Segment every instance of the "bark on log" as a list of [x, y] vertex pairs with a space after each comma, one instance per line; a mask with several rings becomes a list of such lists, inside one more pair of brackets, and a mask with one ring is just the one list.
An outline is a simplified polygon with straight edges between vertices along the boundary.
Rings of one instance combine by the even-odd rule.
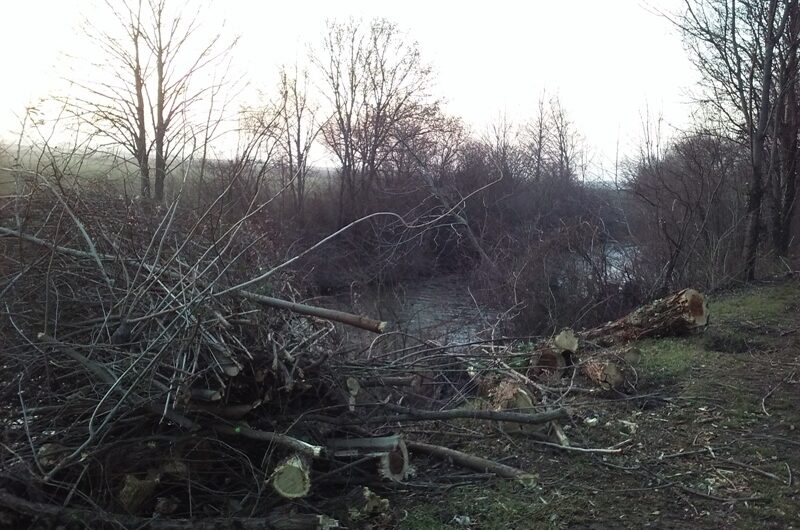
[[270, 478], [270, 483], [275, 491], [284, 498], [290, 499], [301, 498], [307, 495], [311, 488], [310, 468], [309, 463], [307, 458], [297, 454], [293, 454], [281, 461], [275, 468]]
[[411, 474], [410, 458], [406, 444], [401, 435], [391, 435], [393, 436], [354, 438], [330, 439], [326, 442], [328, 454], [340, 458], [361, 459], [375, 457], [378, 463], [378, 472], [381, 477], [397, 482], [404, 480]]
[[532, 379], [540, 381], [548, 377], [560, 378], [567, 367], [574, 366], [593, 383], [605, 389], [620, 391], [636, 389], [637, 373], [633, 366], [638, 360], [638, 350], [623, 345], [641, 338], [683, 335], [707, 325], [709, 313], [705, 297], [694, 289], [685, 289], [639, 308], [624, 317], [595, 328], [583, 331], [576, 335], [570, 330], [564, 330], [558, 336], [537, 346], [533, 351], [527, 375]]
[[696, 329], [707, 325], [709, 314], [707, 303], [704, 296], [696, 290], [686, 289], [641, 307], [621, 319], [607, 323], [599, 327], [578, 333], [581, 339], [595, 342], [603, 346], [625, 343], [643, 338], [679, 335], [684, 335]]
[[316, 307], [265, 296], [248, 291], [242, 290], [238, 293], [244, 298], [271, 307], [288, 310], [299, 314], [316, 317], [341, 323], [369, 331], [378, 334], [384, 333], [388, 322], [371, 319], [367, 317], [330, 309]]

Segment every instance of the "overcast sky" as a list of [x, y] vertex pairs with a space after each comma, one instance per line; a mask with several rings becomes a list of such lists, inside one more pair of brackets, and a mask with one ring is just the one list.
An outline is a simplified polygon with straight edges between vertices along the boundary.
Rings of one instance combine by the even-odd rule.
[[[424, 59], [436, 70], [436, 94], [445, 98], [447, 110], [462, 117], [479, 133], [502, 113], [520, 123], [532, 115], [542, 90], [557, 95], [594, 152], [595, 163], [613, 161], [618, 139], [623, 153], [632, 153], [640, 136], [642, 116], [649, 106], [651, 114], [662, 114], [667, 124], [683, 128], [688, 122], [690, 110], [689, 92], [697, 77], [682, 46], [680, 37], [668, 21], [654, 14], [652, 6], [665, 11], [679, 10], [683, 0], [566, 0], [490, 1], [410, 0], [386, 2], [375, 0], [216, 0], [207, 5], [206, 30], [241, 35], [234, 66], [245, 74], [253, 87], [273, 88], [278, 65], [306, 57], [307, 43], [319, 41], [327, 18], [384, 16], [397, 22], [419, 44]], [[83, 15], [91, 12], [92, 0], [15, 0], [4, 2], [0, 25], [4, 78], [0, 86], [0, 130], [6, 138], [17, 126], [17, 118], [28, 103], [56, 91], [63, 73], [63, 53], [80, 54], [83, 41], [77, 29]], [[190, 9], [198, 9], [192, 0], [186, 1]]]

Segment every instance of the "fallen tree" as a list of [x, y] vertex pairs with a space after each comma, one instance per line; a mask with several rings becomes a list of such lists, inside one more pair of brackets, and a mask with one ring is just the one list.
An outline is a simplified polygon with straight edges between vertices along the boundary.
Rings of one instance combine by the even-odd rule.
[[666, 297], [654, 301], [639, 308], [624, 317], [595, 328], [579, 332], [578, 336], [585, 341], [592, 341], [603, 346], [620, 344], [651, 337], [676, 336], [685, 335], [708, 324], [709, 313], [708, 306], [704, 296], [694, 289], [685, 289]]
[[543, 341], [533, 349], [527, 374], [532, 380], [546, 382], [560, 379], [570, 371], [576, 369], [594, 385], [601, 388], [619, 391], [634, 390], [639, 377], [635, 367], [641, 355], [631, 343], [644, 338], [687, 335], [708, 325], [709, 313], [708, 306], [704, 296], [696, 290], [685, 289], [640, 307], [623, 317], [594, 328], [575, 333], [569, 329], [564, 330], [552, 339]]

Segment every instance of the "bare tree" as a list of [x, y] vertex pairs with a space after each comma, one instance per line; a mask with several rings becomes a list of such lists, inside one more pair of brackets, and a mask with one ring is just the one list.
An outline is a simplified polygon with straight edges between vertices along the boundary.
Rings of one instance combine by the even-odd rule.
[[384, 19], [367, 21], [330, 22], [321, 52], [313, 58], [324, 80], [324, 94], [331, 106], [331, 115], [322, 130], [322, 138], [340, 164], [341, 178], [339, 218], [340, 224], [363, 213], [365, 201], [375, 185], [382, 166], [397, 145], [392, 132], [397, 125], [426, 110], [427, 106], [421, 104], [426, 98], [431, 79], [431, 70], [422, 63], [417, 44], [406, 40], [395, 24]]
[[795, 3], [776, 0], [763, 1], [741, 0], [686, 0], [686, 14], [678, 21], [697, 66], [702, 74], [707, 95], [703, 102], [713, 109], [724, 123], [749, 145], [752, 175], [749, 184], [746, 210], [747, 224], [744, 246], [744, 277], [749, 280], [755, 279], [756, 262], [762, 229], [761, 214], [765, 182], [765, 177], [768, 173], [766, 150], [771, 119], [775, 111], [772, 93], [775, 76], [775, 56], [778, 45], [787, 27], [787, 21]]
[[221, 81], [197, 83], [193, 81], [225, 56], [236, 41], [222, 47], [219, 33], [202, 42], [198, 37], [199, 12], [187, 17], [183, 5], [165, 0], [126, 0], [121, 2], [106, 0], [105, 6], [115, 24], [107, 29], [87, 21], [86, 33], [102, 55], [93, 79], [72, 81], [84, 91], [73, 102], [75, 115], [93, 126], [97, 135], [107, 138], [130, 153], [138, 166], [141, 195], [151, 197], [151, 156], [154, 156], [154, 177], [152, 195], [155, 200], [164, 201], [164, 182], [171, 169], [180, 162], [191, 144], [197, 127], [189, 127], [193, 111], [205, 97], [218, 92]]
[[302, 223], [304, 218], [305, 202], [307, 190], [307, 178], [310, 170], [309, 159], [310, 151], [320, 132], [320, 125], [317, 118], [318, 108], [309, 98], [309, 75], [307, 71], [300, 71], [296, 65], [292, 73], [285, 67], [281, 68], [279, 87], [279, 118], [281, 130], [280, 147], [285, 164], [283, 176], [288, 181], [296, 217]]
[[774, 131], [772, 137], [769, 183], [770, 195], [770, 227], [772, 246], [777, 255], [784, 257], [788, 256], [791, 239], [791, 229], [797, 196], [798, 152], [798, 136], [800, 132], [800, 104], [798, 100], [798, 77], [800, 73], [798, 66], [798, 45], [800, 41], [800, 11], [797, 0], [790, 0], [787, 6], [788, 16], [788, 28], [777, 47], [776, 70], [776, 84], [773, 97], [775, 107], [774, 120]]

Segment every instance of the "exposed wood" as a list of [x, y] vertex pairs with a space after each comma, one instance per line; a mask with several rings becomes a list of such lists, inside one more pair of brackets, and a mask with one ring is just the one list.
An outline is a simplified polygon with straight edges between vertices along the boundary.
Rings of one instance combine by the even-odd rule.
[[687, 334], [708, 324], [709, 314], [707, 302], [702, 294], [692, 289], [685, 289], [639, 308], [622, 318], [576, 334], [567, 328], [552, 339], [544, 342], [534, 348], [527, 374], [532, 380], [561, 379], [567, 368], [573, 366], [595, 385], [608, 390], [627, 391], [636, 389], [638, 375], [634, 367], [640, 355], [637, 349], [626, 345], [630, 342], [645, 338]]
[[576, 353], [579, 345], [578, 339], [573, 330], [569, 328], [566, 328], [553, 338], [553, 343], [556, 348], [562, 351], [568, 351], [572, 353]]
[[534, 350], [527, 373], [528, 377], [540, 380], [544, 378], [559, 379], [564, 375], [568, 367], [572, 365], [572, 354], [577, 353], [579, 342], [573, 330], [566, 328], [554, 337], [539, 344]]
[[407, 446], [404, 440], [401, 439], [394, 449], [380, 457], [379, 464], [379, 473], [382, 477], [395, 482], [400, 482], [406, 479], [411, 473], [410, 458]]
[[638, 363], [640, 353], [638, 349], [629, 346], [621, 348], [606, 350], [607, 349], [593, 351], [580, 360], [578, 364], [581, 373], [598, 386], [605, 389], [621, 391], [628, 390], [635, 390], [638, 380], [638, 375], [635, 369], [634, 365]]
[[311, 489], [310, 466], [308, 460], [304, 455], [293, 454], [278, 463], [270, 477], [270, 483], [273, 489], [281, 496], [285, 498], [292, 499], [305, 497]]
[[378, 459], [378, 472], [384, 478], [398, 482], [404, 480], [410, 474], [411, 470], [409, 455], [406, 444], [401, 435], [390, 435], [392, 436], [353, 438], [345, 438], [329, 439], [326, 443], [328, 453], [335, 457], [342, 458], [361, 458], [373, 456]]
[[440, 458], [449, 460], [455, 464], [480, 472], [489, 472], [494, 474], [503, 478], [527, 480], [528, 479], [535, 479], [535, 475], [513, 467], [449, 448], [420, 442], [408, 441], [408, 447], [413, 451], [419, 451]]
[[581, 339], [595, 342], [603, 346], [625, 343], [643, 338], [664, 336], [683, 335], [707, 325], [709, 316], [708, 306], [704, 296], [696, 290], [685, 289], [666, 297], [655, 301], [639, 308], [622, 318], [578, 334]]
[[[530, 413], [535, 410], [534, 406], [535, 398], [532, 393], [525, 388], [521, 382], [511, 379], [502, 380], [489, 390], [489, 398], [495, 411], [501, 411], [523, 413]], [[530, 430], [531, 426], [514, 422], [501, 421], [499, 424], [500, 429], [507, 433], [522, 432]]]

